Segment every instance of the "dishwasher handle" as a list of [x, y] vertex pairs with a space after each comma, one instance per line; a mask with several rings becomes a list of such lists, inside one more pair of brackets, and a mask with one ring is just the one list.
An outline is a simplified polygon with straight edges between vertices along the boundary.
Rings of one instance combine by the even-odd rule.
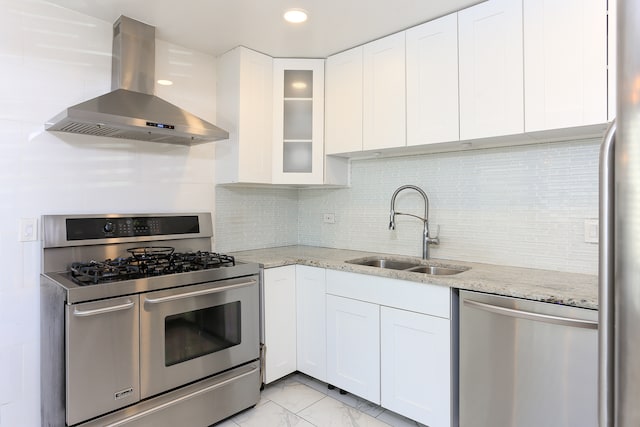
[[559, 316], [550, 315], [515, 309], [498, 306], [471, 300], [464, 300], [464, 305], [470, 307], [511, 317], [554, 324], [596, 330], [598, 329], [598, 322], [594, 321], [576, 319]]

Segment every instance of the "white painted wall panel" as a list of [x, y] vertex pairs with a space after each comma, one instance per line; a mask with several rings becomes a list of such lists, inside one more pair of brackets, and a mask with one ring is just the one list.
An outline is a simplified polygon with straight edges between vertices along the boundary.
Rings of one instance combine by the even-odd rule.
[[[5, 272], [0, 289], [0, 427], [40, 426], [39, 396], [39, 277], [41, 266], [41, 242], [18, 242], [19, 218], [39, 218], [42, 214], [73, 213], [214, 211], [213, 168], [214, 144], [186, 147], [44, 132], [44, 122], [69, 106], [110, 91], [112, 22], [105, 22], [40, 1], [2, 0], [0, 19], [0, 61], [2, 65], [0, 84], [0, 225], [0, 269]], [[157, 89], [162, 97], [211, 121], [215, 121], [215, 58], [158, 39], [156, 65], [159, 73], [167, 73], [174, 82], [174, 86]]]

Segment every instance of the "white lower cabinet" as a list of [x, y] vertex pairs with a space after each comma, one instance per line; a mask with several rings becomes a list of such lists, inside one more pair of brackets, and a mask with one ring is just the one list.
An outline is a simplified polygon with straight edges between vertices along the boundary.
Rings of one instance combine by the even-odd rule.
[[452, 377], [457, 367], [452, 365], [452, 335], [456, 322], [452, 306], [453, 293], [449, 288], [407, 281], [332, 270], [327, 270], [327, 382], [421, 423], [434, 427], [450, 427], [452, 423], [452, 403], [455, 393]]
[[387, 307], [381, 307], [380, 324], [381, 346], [381, 406], [432, 427], [451, 426], [451, 393], [450, 320], [441, 318]]
[[297, 327], [297, 370], [326, 383], [326, 305], [325, 301], [326, 295], [325, 269], [321, 268], [296, 265], [296, 297]]
[[327, 295], [327, 379], [328, 383], [380, 405], [380, 356], [379, 305], [331, 295]]
[[265, 373], [265, 383], [270, 383], [280, 378], [296, 371], [296, 265], [280, 267], [264, 270], [264, 343], [266, 348]]
[[264, 323], [266, 352], [265, 371], [265, 383], [269, 383], [297, 370], [317, 379], [431, 427], [448, 427], [452, 425], [452, 405], [456, 391], [454, 382], [456, 366], [452, 366], [452, 353], [456, 345], [452, 342], [457, 316], [451, 309], [454, 296], [449, 288], [394, 279], [299, 265], [264, 269]]

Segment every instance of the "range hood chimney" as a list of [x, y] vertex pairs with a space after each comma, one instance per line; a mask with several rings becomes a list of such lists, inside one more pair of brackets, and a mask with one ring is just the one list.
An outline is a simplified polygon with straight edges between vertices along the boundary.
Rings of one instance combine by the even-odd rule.
[[229, 138], [228, 132], [154, 95], [155, 75], [155, 27], [140, 22], [122, 15], [114, 24], [112, 60], [112, 91], [106, 94], [68, 108], [44, 124], [47, 131], [59, 131], [80, 134], [186, 145], [190, 145]]

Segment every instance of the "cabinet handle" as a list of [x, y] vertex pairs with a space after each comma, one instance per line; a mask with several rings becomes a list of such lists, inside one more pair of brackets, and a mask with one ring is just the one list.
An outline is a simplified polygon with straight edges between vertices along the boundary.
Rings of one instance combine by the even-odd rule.
[[222, 292], [234, 289], [253, 285], [257, 283], [254, 279], [243, 283], [242, 283], [219, 287], [197, 291], [187, 292], [184, 293], [157, 298], [145, 298], [145, 303], [156, 304], [178, 300], [193, 297]]
[[87, 310], [81, 310], [76, 307], [74, 310], [73, 315], [77, 317], [85, 317], [103, 314], [118, 311], [130, 309], [134, 306], [134, 302], [129, 300], [128, 302], [123, 304], [107, 307], [97, 309]]
[[598, 329], [598, 322], [594, 321], [576, 319], [558, 316], [549, 315], [514, 309], [479, 302], [470, 300], [464, 300], [464, 305], [474, 308], [507, 316], [524, 319], [567, 326], [589, 329]]

